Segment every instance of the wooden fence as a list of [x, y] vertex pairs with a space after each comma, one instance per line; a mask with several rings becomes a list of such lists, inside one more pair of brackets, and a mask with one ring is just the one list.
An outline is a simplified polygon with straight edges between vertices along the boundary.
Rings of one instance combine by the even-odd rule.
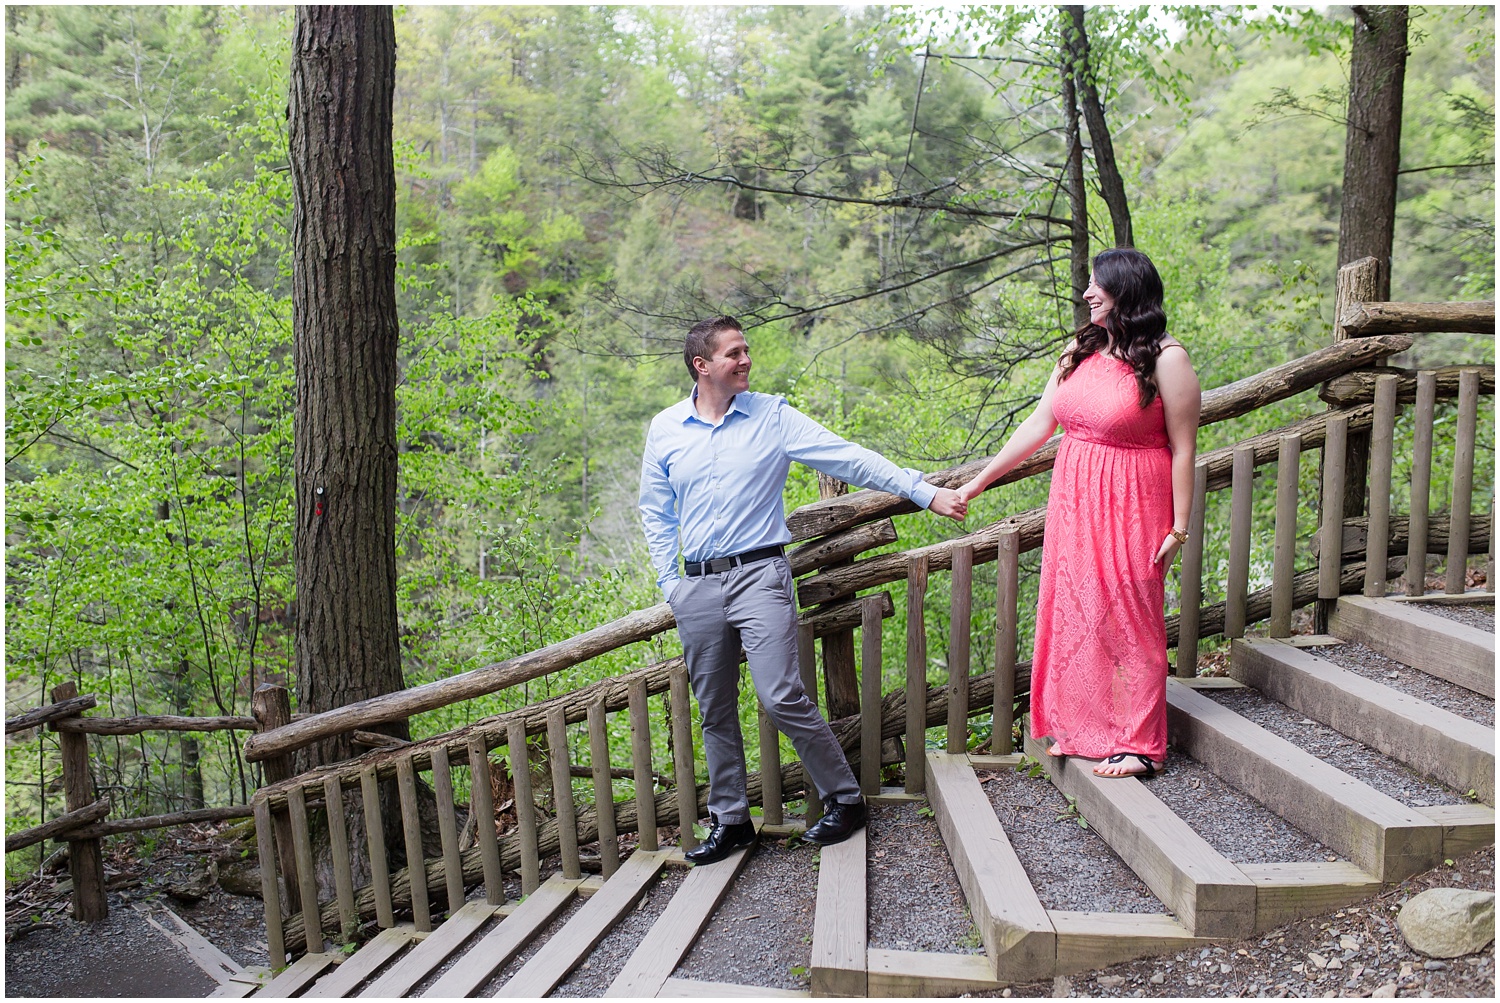
[[[618, 835], [636, 832], [641, 848], [656, 848], [661, 827], [680, 823], [682, 847], [694, 845], [691, 823], [705, 810], [706, 788], [697, 784], [686, 671], [680, 657], [418, 743], [378, 750], [262, 788], [254, 800], [272, 957], [319, 948], [328, 936], [349, 940], [371, 919], [384, 928], [409, 909], [419, 930], [431, 929], [438, 909], [455, 910], [476, 881], [492, 904], [502, 901], [501, 871], [519, 869], [523, 894], [538, 887], [541, 859], [557, 854], [565, 876], [578, 877], [585, 863], [579, 847], [598, 843], [594, 865], [607, 877], [618, 865]], [[1182, 557], [1182, 613], [1168, 618], [1169, 643], [1178, 647], [1177, 674], [1195, 675], [1200, 638], [1241, 636], [1250, 624], [1266, 621], [1272, 636], [1289, 634], [1293, 610], [1351, 592], [1382, 595], [1405, 564], [1415, 569], [1406, 591], [1419, 591], [1428, 552], [1448, 557], [1448, 591], [1461, 591], [1468, 554], [1493, 552], [1491, 515], [1470, 512], [1478, 397], [1495, 391], [1492, 367], [1466, 366], [1416, 373], [1365, 368], [1413, 344], [1406, 334], [1351, 339], [1204, 396], [1204, 424], [1240, 415], [1324, 383], [1330, 410], [1201, 456], [1196, 464], [1192, 535]], [[830, 658], [830, 651], [859, 648], [858, 676], [826, 691], [856, 694], [856, 707], [827, 708], [866, 794], [879, 792], [882, 742], [905, 738], [905, 787], [922, 791], [926, 730], [946, 724], [946, 745], [954, 753], [969, 748], [971, 719], [992, 709], [992, 753], [1010, 752], [1015, 703], [1029, 691], [1030, 664], [1018, 658], [1019, 559], [1041, 545], [1045, 510], [1014, 514], [969, 536], [916, 550], [848, 563], [847, 558], [892, 540], [888, 517], [911, 506], [877, 492], [857, 492], [806, 506], [788, 519], [798, 540], [819, 536], [791, 554], [804, 614], [798, 643], [806, 690], [817, 700], [815, 641], [824, 638], [824, 671], [855, 668], [853, 657]], [[564, 642], [487, 668], [260, 732], [247, 743], [246, 758], [271, 762], [317, 739], [487, 693], [564, 668], [670, 628], [670, 610], [647, 609]], [[750, 797], [774, 832], [787, 799], [805, 797], [809, 825], [821, 811], [797, 764], [781, 762], [778, 735], [760, 709], [761, 770], [749, 776]], [[1451, 517], [1429, 517], [1427, 493], [1435, 400], [1457, 396]], [[1228, 491], [1230, 554], [1223, 601], [1203, 605], [1203, 522], [1210, 494]], [[906, 583], [905, 688], [882, 694], [882, 622], [893, 614], [889, 594], [857, 594], [903, 578]], [[995, 664], [971, 676], [974, 567], [996, 561]], [[933, 574], [951, 574], [946, 683], [930, 686], [924, 597]], [[1414, 402], [1412, 496], [1407, 518], [1393, 518], [1389, 501], [1396, 415], [1405, 400]], [[1343, 518], [1349, 437], [1369, 432], [1369, 517]], [[1297, 476], [1308, 452], [1323, 457], [1319, 526], [1297, 526]], [[494, 830], [490, 753], [502, 747], [514, 789], [515, 823], [507, 833]], [[397, 787], [407, 867], [388, 873], [381, 785]], [[673, 762], [659, 773], [653, 758], [647, 700], [666, 695]], [[615, 801], [609, 735], [629, 729], [634, 798]], [[315, 813], [330, 806], [333, 888], [321, 890], [314, 876]], [[1275, 521], [1258, 534], [1253, 520], [1256, 468], [1276, 464]], [[426, 856], [418, 824], [419, 778], [433, 790], [442, 852]], [[355, 888], [350, 831], [363, 833], [373, 873], [369, 884]], [[1271, 585], [1251, 591], [1251, 555], [1255, 547], [1270, 551]], [[543, 756], [555, 799], [543, 812], [531, 783], [537, 756]], [[575, 744], [592, 780], [592, 803], [574, 803]], [[1005, 482], [1044, 472], [1056, 454], [1053, 442]], [[1467, 304], [1462, 315], [1469, 329], [1493, 325], [1493, 305]], [[1294, 561], [1297, 539], [1316, 538], [1317, 565], [1299, 572]], [[1389, 327], [1401, 304], [1355, 304]], [[931, 478], [942, 484], [961, 484], [982, 461]], [[465, 825], [454, 792], [466, 785], [471, 792]], [[1414, 305], [1412, 317], [1453, 316], [1430, 305]]]

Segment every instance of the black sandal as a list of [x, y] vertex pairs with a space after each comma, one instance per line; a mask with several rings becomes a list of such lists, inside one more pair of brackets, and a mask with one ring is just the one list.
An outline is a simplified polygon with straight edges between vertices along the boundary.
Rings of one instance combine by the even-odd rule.
[[1116, 774], [1102, 774], [1095, 771], [1094, 775], [1106, 779], [1119, 779], [1133, 777], [1144, 780], [1154, 777], [1158, 771], [1153, 761], [1147, 755], [1134, 753], [1119, 753], [1107, 758], [1104, 762], [1110, 765], [1120, 765], [1128, 758], [1133, 757], [1139, 760], [1145, 767], [1143, 771], [1130, 773]]

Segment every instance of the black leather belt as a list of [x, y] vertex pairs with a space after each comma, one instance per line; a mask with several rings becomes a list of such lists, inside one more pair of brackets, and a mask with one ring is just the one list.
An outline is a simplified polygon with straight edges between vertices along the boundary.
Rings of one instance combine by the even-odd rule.
[[697, 577], [709, 574], [722, 573], [739, 566], [784, 555], [784, 548], [779, 545], [752, 550], [737, 555], [700, 562], [685, 562], [685, 574], [689, 577]]

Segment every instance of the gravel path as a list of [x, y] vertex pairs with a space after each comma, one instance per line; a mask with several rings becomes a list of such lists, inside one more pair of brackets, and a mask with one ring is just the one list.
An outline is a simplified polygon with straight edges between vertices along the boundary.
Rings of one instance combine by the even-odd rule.
[[[1342, 858], [1301, 830], [1278, 816], [1260, 802], [1220, 779], [1199, 762], [1181, 753], [1173, 753], [1166, 771], [1146, 783], [1149, 790], [1216, 850], [1234, 863], [1270, 863], [1337, 860]], [[1234, 818], [1234, 825], [1223, 825], [1224, 818]]]
[[1245, 941], [1126, 963], [1049, 982], [1020, 985], [986, 995], [1012, 997], [1145, 997], [1152, 998], [1253, 997], [1369, 997], [1376, 989], [1406, 997], [1495, 998], [1495, 960], [1493, 943], [1477, 954], [1436, 962], [1409, 949], [1395, 925], [1395, 915], [1401, 904], [1426, 888], [1446, 886], [1494, 890], [1495, 851], [1492, 846], [1394, 886], [1373, 900], [1286, 925]]
[[1164, 913], [1168, 911], [1093, 828], [1083, 828], [1065, 798], [1045, 776], [1032, 777], [1018, 770], [1006, 770], [978, 775], [1011, 844], [1044, 905], [1047, 909], [1136, 913]]
[[582, 908], [585, 900], [574, 896], [572, 901], [561, 911], [551, 924], [539, 932], [516, 957], [509, 962], [487, 982], [480, 986], [472, 995], [478, 997], [486, 997], [491, 996], [510, 979]]
[[667, 868], [647, 891], [633, 911], [628, 914], [605, 936], [584, 961], [549, 997], [602, 997], [686, 878], [686, 869]]
[[1399, 762], [1363, 745], [1324, 725], [1314, 722], [1285, 706], [1251, 689], [1199, 691], [1235, 712], [1361, 781], [1411, 807], [1467, 803], [1460, 794], [1441, 784], [1417, 774]]
[[1477, 605], [1453, 605], [1442, 603], [1416, 603], [1415, 607], [1424, 611], [1495, 634], [1495, 613], [1493, 604]]
[[930, 809], [922, 803], [911, 802], [876, 809], [871, 815], [868, 834], [868, 945], [885, 949], [975, 954], [983, 952], [979, 934], [972, 921], [963, 892]]
[[1495, 724], [1495, 701], [1449, 681], [1432, 676], [1385, 656], [1362, 644], [1352, 642], [1338, 645], [1319, 646], [1308, 650], [1350, 671], [1417, 698], [1472, 721], [1492, 728]]
[[796, 843], [788, 848], [785, 841], [763, 840], [746, 864], [698, 941], [674, 973], [675, 977], [773, 988], [808, 989], [817, 875], [811, 845]]

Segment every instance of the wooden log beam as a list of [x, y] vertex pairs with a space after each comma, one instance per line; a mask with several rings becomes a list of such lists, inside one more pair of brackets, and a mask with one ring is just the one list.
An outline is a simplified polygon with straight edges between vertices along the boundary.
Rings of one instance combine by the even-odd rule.
[[1343, 311], [1342, 326], [1349, 337], [1411, 333], [1447, 332], [1495, 334], [1495, 301], [1426, 303], [1406, 302], [1357, 302], [1349, 304]]
[[42, 825], [6, 835], [5, 852], [9, 853], [30, 846], [47, 839], [60, 838], [78, 838], [73, 832], [80, 827], [103, 818], [107, 815], [110, 807], [108, 799], [101, 799], [82, 808], [65, 813]]
[[[100, 822], [78, 829], [75, 838], [95, 838], [180, 825], [248, 818], [253, 815], [253, 807], [248, 805], [234, 805], [178, 812], [160, 815], [118, 819]], [[319, 807], [317, 803], [309, 801], [309, 807]]]
[[[1313, 388], [1333, 378], [1409, 348], [1413, 342], [1408, 335], [1387, 335], [1378, 337], [1346, 340], [1269, 370], [1203, 394], [1200, 427], [1230, 419]], [[802, 506], [787, 517], [793, 540], [809, 539], [883, 517], [915, 511], [917, 506], [898, 496], [868, 489]], [[1051, 468], [1061, 439], [1058, 435], [989, 488], [1020, 480]], [[957, 487], [977, 474], [991, 458], [985, 457], [954, 468], [927, 475], [926, 481], [942, 487]]]
[[106, 735], [132, 735], [152, 731], [193, 732], [207, 732], [227, 730], [255, 731], [258, 726], [254, 717], [208, 717], [165, 715], [146, 715], [122, 718], [94, 717], [79, 717], [58, 722], [55, 727], [59, 732]]
[[[1332, 406], [1341, 407], [1374, 401], [1375, 380], [1382, 375], [1398, 376], [1397, 402], [1407, 404], [1415, 402], [1418, 370], [1393, 368], [1373, 368], [1352, 371], [1329, 381], [1319, 391], [1320, 399]], [[1479, 393], [1492, 396], [1495, 392], [1495, 366], [1454, 365], [1431, 369], [1436, 378], [1436, 397], [1441, 398], [1453, 398], [1458, 395], [1460, 378], [1463, 372], [1474, 371], [1479, 374]]]
[[896, 542], [898, 535], [892, 520], [886, 518], [814, 540], [795, 548], [787, 554], [794, 575], [800, 575], [812, 570], [853, 557], [876, 547]]
[[5, 734], [10, 734], [31, 729], [47, 723], [74, 716], [96, 705], [97, 699], [94, 694], [83, 694], [63, 701], [50, 704], [21, 714], [6, 720], [5, 727]]

